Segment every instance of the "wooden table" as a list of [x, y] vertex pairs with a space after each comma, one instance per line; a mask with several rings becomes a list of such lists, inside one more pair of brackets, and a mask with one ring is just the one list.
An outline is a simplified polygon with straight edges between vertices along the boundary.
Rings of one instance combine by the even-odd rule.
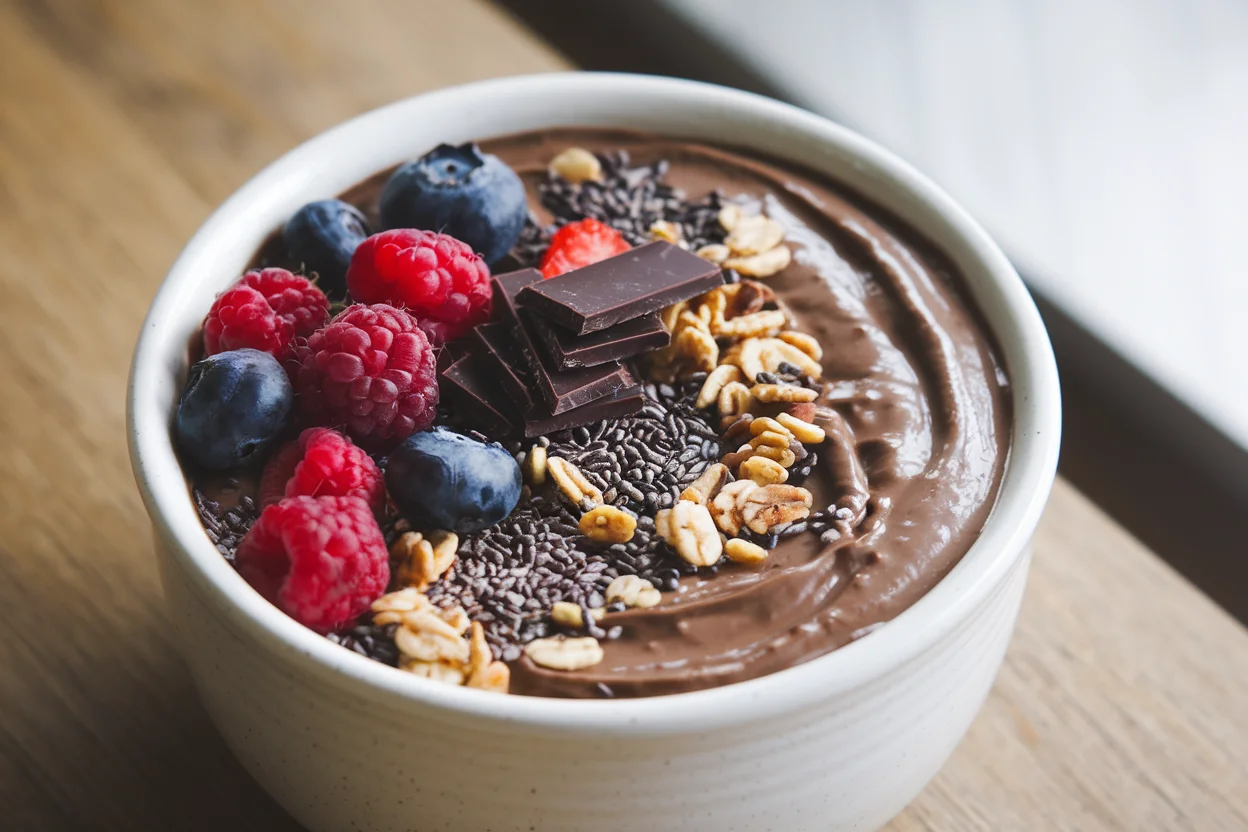
[[[124, 444], [124, 384], [131, 347], [147, 302], [176, 252], [213, 206], [265, 162], [335, 121], [398, 97], [461, 80], [563, 67], [561, 60], [496, 10], [475, 0], [377, 0], [313, 4], [294, 0], [226, 0], [216, 3], [33, 0], [0, 5], [0, 402], [0, 624], [0, 829], [296, 829], [235, 764], [201, 709], [168, 630], [143, 511], [131, 478]], [[896, 829], [1248, 829], [1248, 633], [1061, 482], [1037, 540], [1035, 564], [1017, 635], [985, 710], [939, 777], [892, 826]]]

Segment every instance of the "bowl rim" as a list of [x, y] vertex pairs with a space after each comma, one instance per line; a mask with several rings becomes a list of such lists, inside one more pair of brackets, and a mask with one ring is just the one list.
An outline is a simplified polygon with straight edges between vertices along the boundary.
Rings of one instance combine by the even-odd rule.
[[[172, 266], [152, 302], [135, 348], [127, 398], [127, 423], [131, 463], [145, 505], [170, 560], [191, 580], [201, 597], [236, 632], [256, 640], [303, 671], [399, 709], [432, 708], [449, 715], [494, 720], [522, 729], [652, 735], [707, 730], [793, 712], [877, 681], [921, 655], [982, 607], [1025, 553], [1054, 481], [1060, 436], [1060, 393], [1053, 353], [1039, 313], [1017, 273], [991, 238], [950, 196], [900, 158], [849, 129], [791, 105], [746, 92], [692, 81], [618, 73], [562, 72], [491, 79], [428, 92], [372, 110], [321, 133], [278, 158], [245, 183], [206, 220]], [[162, 323], [206, 309], [202, 289], [194, 299], [182, 288], [192, 274], [209, 268], [208, 252], [262, 211], [266, 194], [305, 187], [348, 148], [383, 145], [396, 161], [412, 153], [390, 127], [442, 108], [501, 107], [499, 135], [527, 128], [507, 127], [507, 102], [523, 101], [539, 94], [576, 111], [573, 102], [613, 97], [687, 108], [691, 119], [728, 119], [778, 137], [795, 135], [828, 151], [829, 164], [837, 163], [867, 184], [864, 195], [896, 212], [897, 201], [940, 233], [922, 229], [964, 271], [984, 274], [968, 288], [996, 339], [1009, 372], [1014, 397], [1011, 451], [997, 500], [979, 538], [945, 578], [903, 613], [863, 638], [819, 658], [759, 678], [704, 690], [637, 699], [574, 700], [493, 694], [422, 680], [345, 650], [295, 622], [252, 590], [219, 554], [200, 526], [172, 446], [170, 402], [160, 383], [184, 371], [186, 342]], [[671, 117], [668, 133], [680, 133], [681, 121]], [[551, 114], [544, 126], [570, 125]]]

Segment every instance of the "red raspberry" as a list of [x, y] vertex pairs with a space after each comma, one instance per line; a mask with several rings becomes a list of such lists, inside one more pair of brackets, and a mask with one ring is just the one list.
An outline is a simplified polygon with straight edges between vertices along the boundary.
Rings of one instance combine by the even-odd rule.
[[546, 279], [601, 261], [629, 250], [631, 246], [615, 229], [593, 218], [588, 218], [566, 224], [553, 235], [551, 242], [541, 261], [540, 270]]
[[433, 348], [412, 316], [387, 304], [349, 306], [326, 326], [296, 346], [292, 375], [299, 408], [306, 423], [341, 427], [358, 442], [368, 442], [370, 447], [392, 444], [432, 425], [439, 397]]
[[275, 454], [263, 470], [259, 486], [259, 501], [262, 508], [280, 501], [283, 497], [304, 496], [355, 496], [365, 500], [376, 515], [383, 509], [386, 495], [382, 474], [371, 457], [342, 434], [327, 428], [316, 427], [305, 430], [295, 442], [288, 443]]
[[489, 320], [491, 309], [490, 273], [483, 259], [466, 244], [449, 235], [414, 229], [396, 229], [372, 235], [360, 243], [353, 254], [346, 278], [349, 294], [358, 303], [386, 303], [409, 310], [436, 347], [461, 336], [478, 324]]
[[308, 336], [328, 320], [328, 301], [324, 294], [307, 279], [280, 268], [246, 272], [237, 284], [218, 297], [211, 308], [203, 325], [203, 338], [206, 355], [250, 347], [281, 357], [287, 352], [293, 339]]
[[301, 624], [323, 633], [354, 620], [385, 590], [389, 580], [388, 554], [383, 535], [367, 503], [356, 497], [327, 496], [323, 497], [295, 496], [265, 508], [238, 548], [235, 564], [240, 574], [261, 594]]

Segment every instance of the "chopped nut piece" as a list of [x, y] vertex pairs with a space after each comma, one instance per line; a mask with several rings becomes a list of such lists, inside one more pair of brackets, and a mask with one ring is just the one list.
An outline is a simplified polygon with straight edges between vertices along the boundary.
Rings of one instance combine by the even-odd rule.
[[599, 159], [592, 153], [584, 148], [572, 147], [561, 152], [552, 159], [549, 165], [550, 172], [574, 184], [578, 184], [586, 180], [601, 181], [602, 177], [602, 168]]
[[789, 447], [779, 448], [767, 445], [761, 445], [752, 449], [751, 456], [761, 456], [775, 461], [786, 468], [792, 467], [796, 460], [796, 455]]
[[715, 496], [728, 480], [729, 474], [728, 467], [721, 463], [716, 463], [711, 465], [680, 494], [679, 499], [700, 504], [706, 504]]
[[[584, 624], [584, 616], [582, 608], [575, 603], [559, 601], [552, 605], [551, 612], [552, 620], [564, 626], [572, 628], [581, 628]], [[590, 616], [593, 621], [600, 621], [606, 616], [606, 610], [602, 608], [590, 609]]]
[[812, 403], [792, 403], [787, 407], [785, 412], [794, 418], [803, 422], [814, 423], [817, 410], [817, 406]]
[[754, 420], [753, 416], [747, 413], [737, 417], [728, 417], [734, 419], [726, 427], [722, 428], [723, 432], [722, 440], [726, 443], [738, 442], [747, 439], [751, 434], [751, 426]]
[[658, 220], [652, 224], [648, 230], [652, 239], [665, 241], [674, 244], [678, 244], [682, 242], [683, 238], [680, 227], [666, 220]]
[[806, 333], [789, 330], [779, 333], [778, 338], [782, 341], [800, 350], [816, 362], [821, 361], [823, 356], [822, 346], [817, 339]]
[[785, 235], [784, 228], [777, 221], [762, 215], [741, 218], [735, 223], [724, 242], [735, 256], [743, 256], [758, 255], [776, 248], [783, 240]]
[[533, 640], [524, 646], [524, 652], [535, 664], [548, 669], [567, 671], [578, 670], [593, 666], [602, 661], [605, 653], [598, 641], [591, 637], [569, 638], [557, 636]]
[[782, 433], [768, 430], [764, 430], [752, 438], [749, 443], [752, 448], [757, 449], [763, 446], [768, 446], [778, 448], [788, 448], [793, 437], [787, 430]]
[[753, 420], [749, 426], [749, 430], [752, 435], [758, 435], [768, 431], [791, 436], [791, 432], [776, 419], [769, 417], [761, 417]]
[[746, 460], [755, 455], [755, 449], [748, 444], [742, 444], [736, 451], [726, 454], [721, 458], [721, 462], [733, 473], [739, 473], [739, 466]]
[[725, 315], [730, 318], [761, 311], [766, 304], [776, 300], [775, 292], [767, 285], [754, 280], [745, 279], [734, 285], [736, 289], [732, 294]]
[[623, 575], [614, 579], [605, 591], [605, 597], [608, 603], [619, 601], [629, 607], [638, 608], [652, 608], [661, 602], [661, 593], [649, 580], [633, 575]]
[[676, 337], [687, 328], [699, 330], [709, 334], [709, 317], [704, 317], [698, 313], [698, 308], [688, 308], [681, 312], [676, 321], [676, 330], [674, 334]]
[[459, 634], [462, 635], [468, 631], [471, 622], [463, 608], [457, 605], [449, 608], [442, 609], [438, 611], [439, 616]]
[[722, 286], [701, 296], [698, 307], [698, 315], [707, 322], [709, 331], [714, 335], [724, 323], [725, 311], [727, 307], [727, 297]]
[[766, 403], [785, 402], [812, 402], [817, 398], [818, 392], [812, 389], [785, 384], [756, 384], [749, 390], [758, 401]]
[[471, 627], [471, 633], [469, 639], [469, 647], [468, 670], [470, 675], [482, 669], [493, 660], [493, 655], [485, 636], [484, 627], [478, 622], [472, 622]]
[[731, 561], [745, 565], [757, 565], [763, 563], [768, 555], [768, 551], [755, 543], [739, 538], [732, 538], [725, 544], [725, 552]]
[[472, 673], [464, 684], [469, 687], [491, 692], [508, 693], [510, 674], [509, 667], [502, 661], [492, 661], [478, 671]]
[[733, 269], [741, 275], [746, 277], [763, 278], [773, 276], [788, 266], [792, 259], [792, 254], [789, 248], [782, 244], [765, 252], [745, 257], [734, 257], [729, 259], [722, 264], [725, 268]]
[[460, 633], [440, 616], [429, 611], [423, 611], [405, 616], [404, 625], [395, 631], [395, 643], [401, 655], [414, 659], [427, 662], [466, 662], [469, 656], [469, 646]]
[[723, 206], [720, 210], [717, 215], [718, 222], [725, 231], [731, 232], [743, 217], [743, 213], [741, 207], [734, 203], [730, 203]]
[[453, 664], [441, 662], [430, 662], [405, 656], [401, 656], [399, 660], [399, 668], [413, 674], [433, 681], [457, 686], [464, 684], [464, 671], [458, 666]]
[[727, 535], [734, 536], [740, 532], [743, 522], [740, 507], [744, 505], [744, 499], [760, 487], [748, 478], [727, 484], [710, 503], [709, 509], [717, 527]]
[[370, 607], [374, 613], [415, 611], [429, 608], [432, 604], [424, 593], [412, 587], [388, 593], [375, 600]]
[[749, 388], [739, 382], [733, 381], [726, 384], [721, 388], [717, 400], [718, 409], [721, 415], [739, 415], [749, 412], [754, 400]]
[[768, 372], [775, 372], [783, 362], [795, 365], [805, 374], [817, 379], [822, 376], [822, 368], [818, 361], [793, 345], [777, 338], [765, 339], [763, 358]]
[[578, 628], [583, 627], [584, 621], [583, 613], [580, 606], [570, 602], [561, 601], [553, 604], [551, 610], [551, 617], [557, 623], [567, 627]]
[[426, 539], [432, 544], [434, 556], [434, 568], [437, 576], [440, 577], [448, 571], [456, 561], [459, 544], [458, 535], [453, 532], [442, 530], [438, 530], [430, 533]]
[[696, 371], [709, 373], [715, 369], [718, 363], [719, 348], [713, 336], [705, 329], [701, 327], [688, 326], [680, 329], [679, 333], [673, 340], [673, 345], [679, 354], [690, 360]]
[[545, 483], [547, 471], [547, 451], [545, 447], [535, 444], [530, 451], [525, 461], [525, 472], [526, 478], [531, 485], [541, 485]]
[[820, 444], [825, 440], [826, 434], [823, 428], [810, 422], [801, 419], [789, 413], [782, 413], [777, 416], [777, 421], [786, 428], [795, 439], [804, 444]]
[[716, 337], [750, 338], [768, 336], [774, 334], [787, 324], [787, 315], [779, 309], [759, 311], [743, 315], [726, 320], [711, 331]]
[[597, 542], [614, 543], [625, 543], [632, 539], [637, 525], [636, 517], [629, 512], [611, 505], [600, 505], [581, 516], [579, 527], [582, 534]]
[[409, 531], [401, 535], [390, 548], [391, 558], [396, 562], [395, 583], [402, 586], [415, 588], [422, 591], [437, 577], [433, 574], [434, 568], [434, 556], [432, 545], [418, 532]]
[[706, 408], [717, 402], [720, 392], [728, 382], [741, 382], [744, 377], [739, 367], [729, 364], [721, 364], [709, 373], [698, 395], [695, 405], [698, 409]]
[[700, 257], [718, 265], [721, 264], [731, 256], [731, 251], [727, 246], [720, 244], [708, 244], [698, 249], [695, 253]]
[[812, 494], [803, 487], [778, 484], [773, 484], [759, 487], [745, 495], [744, 502], [740, 507], [741, 518], [748, 528], [758, 534], [767, 534], [773, 527], [807, 518], [812, 501]]
[[603, 502], [602, 491], [594, 485], [579, 468], [561, 457], [552, 456], [547, 458], [547, 471], [565, 496], [576, 505], [580, 505], [583, 500], [587, 499], [596, 506]]
[[391, 548], [391, 556], [398, 561], [395, 573], [395, 583], [422, 591], [439, 578], [455, 563], [458, 546], [458, 538], [454, 533], [439, 531], [426, 538], [418, 532], [406, 532], [397, 539]]
[[725, 353], [724, 361], [733, 363], [741, 369], [748, 381], [752, 383], [755, 378], [759, 373], [769, 371], [763, 362], [763, 349], [769, 339], [753, 338], [746, 338]]
[[682, 313], [687, 309], [688, 305], [687, 301], [682, 301], [665, 308], [661, 313], [661, 319], [664, 325], [669, 331], [674, 333], [678, 319]]
[[717, 562], [722, 554], [722, 543], [707, 507], [693, 502], [677, 501], [671, 509], [660, 510], [655, 516], [655, 532], [671, 545], [682, 559], [695, 566], [710, 566]]
[[751, 480], [761, 486], [771, 484], [787, 482], [788, 476], [788, 470], [777, 461], [759, 455], [755, 455], [742, 462], [739, 467], [739, 476]]

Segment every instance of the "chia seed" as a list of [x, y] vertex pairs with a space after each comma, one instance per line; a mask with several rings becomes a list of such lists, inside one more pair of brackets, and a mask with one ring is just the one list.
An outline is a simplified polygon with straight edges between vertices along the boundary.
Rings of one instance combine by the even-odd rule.
[[251, 496], [242, 496], [236, 507], [227, 510], [218, 502], [210, 499], [197, 487], [192, 487], [193, 501], [206, 534], [226, 560], [232, 565], [239, 545], [245, 535], [259, 515], [259, 509]]
[[368, 613], [353, 627], [348, 630], [328, 633], [326, 637], [331, 641], [363, 656], [374, 659], [390, 666], [397, 666], [398, 651], [394, 641], [394, 634], [398, 625], [392, 624], [379, 627], [371, 623], [371, 613]]
[[[653, 512], [665, 498], [668, 504], [710, 464], [700, 451], [709, 442], [716, 460], [720, 452], [715, 432], [693, 404], [703, 379], [695, 377], [676, 386], [645, 384], [646, 407], [633, 416], [608, 420], [538, 438], [552, 456], [561, 456], [581, 469], [611, 503], [639, 515], [633, 538], [625, 544], [598, 544], [579, 533], [579, 507], [571, 507], [551, 483], [530, 492], [508, 518], [486, 530], [461, 537], [459, 560], [450, 573], [427, 590], [430, 599], [440, 606], [462, 605], [469, 617], [481, 623], [497, 658], [519, 657], [517, 645], [560, 631], [549, 619], [549, 608], [558, 601], [571, 602], [586, 610], [604, 606], [604, 589], [620, 574], [638, 574], [664, 590], [674, 590], [680, 577], [696, 571], [654, 533]], [[621, 630], [600, 628], [586, 613], [582, 630], [603, 640], [618, 638]], [[682, 466], [675, 463], [690, 446], [698, 450], [697, 458]], [[510, 449], [518, 456], [528, 448], [514, 443]]]
[[691, 250], [723, 241], [726, 233], [716, 218], [723, 203], [723, 196], [717, 190], [695, 202], [688, 201], [681, 191], [661, 182], [669, 167], [666, 159], [632, 168], [628, 152], [621, 150], [597, 155], [602, 165], [603, 177], [601, 182], [587, 181], [577, 186], [550, 173], [538, 187], [540, 203], [553, 215], [554, 221], [550, 227], [541, 227], [531, 215], [511, 255], [523, 266], [533, 266], [540, 260], [554, 231], [566, 223], [592, 217], [616, 229], [631, 245], [639, 245], [652, 241], [649, 230], [654, 223], [663, 220], [673, 224], [680, 230], [682, 242]]

